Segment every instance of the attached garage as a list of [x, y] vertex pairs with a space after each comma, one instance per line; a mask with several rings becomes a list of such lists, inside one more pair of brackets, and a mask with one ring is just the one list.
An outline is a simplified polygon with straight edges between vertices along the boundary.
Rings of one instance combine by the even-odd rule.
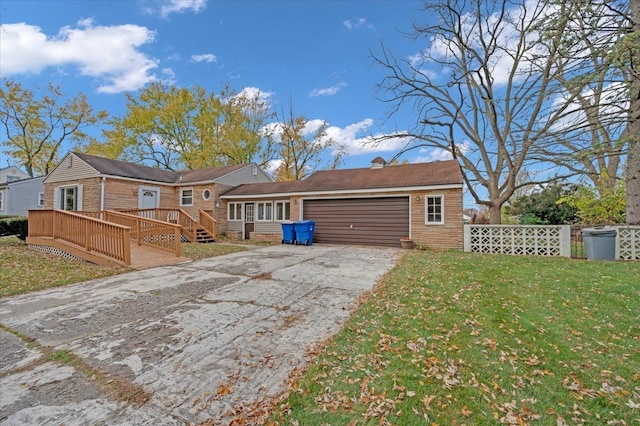
[[409, 196], [403, 196], [391, 197], [328, 199], [303, 200], [302, 208], [303, 219], [315, 221], [314, 242], [322, 243], [370, 245], [378, 245], [400, 247], [399, 239], [410, 235], [409, 222]]

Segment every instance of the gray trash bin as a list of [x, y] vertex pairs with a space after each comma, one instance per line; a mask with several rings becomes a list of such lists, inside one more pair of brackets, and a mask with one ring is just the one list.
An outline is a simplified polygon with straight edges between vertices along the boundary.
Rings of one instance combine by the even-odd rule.
[[582, 236], [585, 247], [586, 256], [590, 260], [615, 260], [615, 241], [617, 233], [615, 229], [605, 228], [586, 228], [582, 230]]

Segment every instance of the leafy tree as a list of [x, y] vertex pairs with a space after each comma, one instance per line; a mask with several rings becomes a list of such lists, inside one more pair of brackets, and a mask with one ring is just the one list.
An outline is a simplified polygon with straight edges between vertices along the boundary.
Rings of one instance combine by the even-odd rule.
[[[477, 204], [488, 206], [491, 223], [500, 223], [502, 206], [523, 183], [516, 182], [520, 171], [536, 162], [533, 147], [553, 142], [553, 130], [567, 114], [567, 109], [574, 104], [574, 96], [561, 97], [552, 106], [551, 97], [562, 90], [556, 78], [563, 30], [569, 25], [568, 17], [557, 20], [554, 36], [542, 39], [536, 24], [550, 13], [543, 3], [526, 0], [502, 0], [487, 2], [479, 0], [447, 0], [438, 2], [424, 1], [425, 23], [414, 24], [413, 37], [427, 44], [427, 49], [406, 59], [399, 59], [382, 45], [382, 54], [374, 55], [374, 61], [388, 72], [378, 87], [385, 95], [382, 100], [391, 104], [391, 114], [405, 112], [405, 107], [416, 120], [411, 129], [387, 137], [405, 137], [409, 141], [401, 152], [424, 147], [438, 148], [449, 152], [461, 162], [464, 182]], [[537, 183], [553, 180], [552, 176], [539, 179]]]
[[[273, 132], [277, 140], [281, 162], [274, 174], [277, 181], [286, 181], [301, 180], [308, 176], [322, 166], [331, 169], [335, 169], [340, 163], [344, 151], [327, 134], [328, 122], [318, 120], [310, 121], [302, 116], [297, 116], [290, 105], [287, 117], [282, 113], [279, 121], [272, 125]], [[332, 161], [326, 164], [322, 165], [322, 154], [331, 148], [335, 148]]]
[[154, 82], [140, 91], [137, 95], [127, 94], [127, 111], [125, 116], [111, 120], [111, 129], [104, 132], [108, 142], [102, 144], [94, 144], [89, 148], [92, 153], [134, 162], [149, 162], [158, 167], [170, 170], [181, 169], [193, 169], [256, 161], [263, 166], [274, 156], [270, 143], [261, 130], [270, 114], [268, 105], [258, 97], [235, 93], [226, 87], [218, 96], [208, 93], [202, 87], [184, 88], [170, 87], [160, 82]]
[[614, 185], [604, 184], [597, 185], [601, 190], [596, 190], [594, 186], [583, 185], [579, 186], [573, 194], [568, 195], [561, 197], [558, 201], [559, 204], [565, 204], [578, 209], [577, 213], [583, 224], [613, 224], [625, 222], [626, 199], [625, 192], [625, 180], [617, 180]]
[[516, 216], [519, 224], [557, 225], [560, 224], [571, 224], [578, 221], [578, 208], [567, 203], [558, 203], [558, 200], [574, 193], [577, 188], [573, 185], [568, 186], [559, 184], [555, 184], [546, 187], [536, 192], [512, 198], [505, 207], [505, 213], [509, 215]]
[[3, 153], [18, 160], [30, 176], [48, 174], [58, 162], [60, 150], [64, 148], [64, 143], [69, 143], [71, 149], [80, 149], [88, 142], [94, 141], [93, 137], [86, 133], [87, 128], [99, 124], [107, 118], [107, 113], [103, 111], [94, 112], [92, 107], [88, 103], [84, 94], [79, 94], [72, 99], [65, 101], [59, 86], [49, 84], [45, 94], [38, 98], [32, 90], [24, 89], [20, 83], [6, 79], [0, 90], [1, 105], [0, 110], [0, 122], [3, 128]]

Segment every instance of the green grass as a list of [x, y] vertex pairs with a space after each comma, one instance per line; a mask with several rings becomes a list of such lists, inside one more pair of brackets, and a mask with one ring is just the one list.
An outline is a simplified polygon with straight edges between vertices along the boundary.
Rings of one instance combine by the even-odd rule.
[[26, 244], [16, 238], [0, 238], [0, 297], [4, 297], [56, 287], [93, 279], [110, 276], [124, 272], [131, 270], [121, 266], [101, 266], [82, 261], [65, 259], [61, 257], [30, 250]]
[[[132, 270], [123, 266], [101, 266], [82, 261], [71, 260], [53, 255], [30, 250], [25, 243], [14, 237], [0, 238], [0, 298], [20, 294], [51, 288], [114, 275]], [[190, 243], [182, 245], [182, 255], [195, 260], [248, 250], [241, 245], [219, 244], [205, 244]]]
[[187, 257], [193, 260], [198, 260], [211, 257], [229, 254], [237, 252], [246, 251], [247, 248], [238, 245], [222, 244], [212, 243], [208, 244], [194, 243], [181, 243], [181, 252], [182, 256]]
[[271, 418], [272, 424], [363, 425], [391, 424], [395, 425], [456, 424], [479, 425], [510, 424], [554, 425], [561, 424], [638, 424], [640, 420], [640, 263], [602, 262], [553, 258], [494, 256], [454, 252], [412, 251], [386, 277], [300, 379], [292, 383], [288, 399], [281, 403]]

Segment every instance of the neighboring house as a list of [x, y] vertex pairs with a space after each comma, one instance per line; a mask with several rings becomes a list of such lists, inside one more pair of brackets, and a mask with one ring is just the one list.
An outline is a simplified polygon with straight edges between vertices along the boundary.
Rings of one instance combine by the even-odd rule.
[[32, 178], [11, 181], [0, 184], [0, 215], [23, 216], [27, 216], [29, 210], [38, 209], [42, 209], [44, 205], [44, 187], [43, 183], [45, 176]]
[[193, 217], [197, 217], [199, 209], [213, 212], [214, 218], [218, 219], [218, 230], [224, 230], [225, 208], [221, 205], [219, 197], [221, 193], [241, 184], [263, 182], [271, 182], [271, 178], [255, 164], [232, 165], [206, 169], [176, 172], [74, 152], [67, 154], [44, 180], [44, 208], [78, 211], [95, 211], [125, 209], [145, 209], [149, 208], [182, 209]]
[[28, 174], [17, 167], [13, 166], [10, 166], [5, 168], [0, 168], [0, 184], [17, 181], [23, 179], [29, 178]]
[[[17, 167], [13, 166], [2, 168], [0, 168], [0, 215], [23, 215], [11, 212], [14, 210], [9, 203], [9, 184], [25, 179], [29, 178], [28, 174]], [[35, 202], [31, 204], [35, 206]]]
[[400, 238], [411, 237], [415, 243], [438, 248], [463, 248], [463, 181], [459, 164], [456, 160], [417, 164], [388, 165], [379, 157], [372, 162], [372, 168], [318, 171], [302, 181], [247, 184], [228, 190], [221, 198], [227, 201], [228, 232], [237, 234], [241, 238], [278, 240], [281, 235], [282, 223], [291, 220], [311, 220], [315, 221], [314, 242], [352, 244], [400, 246]]

